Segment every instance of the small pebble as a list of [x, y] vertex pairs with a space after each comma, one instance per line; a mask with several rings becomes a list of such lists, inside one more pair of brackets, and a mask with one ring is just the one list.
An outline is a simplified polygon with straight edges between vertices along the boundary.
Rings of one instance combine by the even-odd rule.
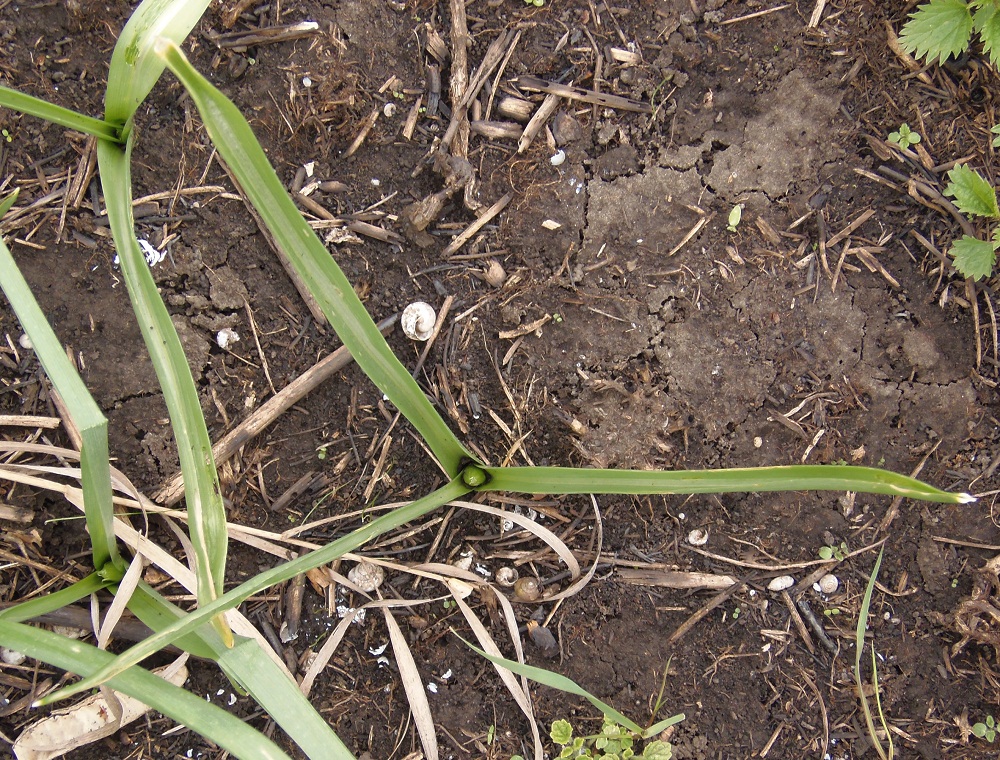
[[771, 580], [767, 587], [769, 591], [779, 592], [791, 588], [795, 583], [795, 579], [791, 576], [786, 575], [784, 576], [779, 576]]

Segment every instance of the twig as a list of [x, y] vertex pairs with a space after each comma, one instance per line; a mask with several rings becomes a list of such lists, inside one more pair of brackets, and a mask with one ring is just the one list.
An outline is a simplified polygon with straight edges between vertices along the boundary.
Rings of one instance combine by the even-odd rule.
[[514, 80], [514, 84], [523, 89], [539, 91], [565, 98], [584, 102], [615, 109], [646, 113], [652, 113], [652, 106], [646, 103], [619, 96], [602, 93], [592, 90], [555, 83], [532, 76], [523, 75]]
[[742, 16], [730, 19], [720, 22], [719, 26], [723, 26], [748, 20], [771, 14], [772, 13], [780, 11], [791, 6], [787, 3], [773, 8], [755, 12]]
[[692, 615], [674, 631], [667, 640], [667, 646], [671, 645], [677, 642], [699, 622], [713, 610], [746, 586], [746, 580], [740, 580], [714, 597], [701, 608]]
[[483, 214], [460, 234], [449, 243], [442, 252], [442, 256], [446, 257], [450, 256], [456, 252], [482, 228], [501, 212], [509, 204], [513, 197], [512, 193], [507, 193], [500, 199], [486, 210]]
[[523, 133], [518, 141], [518, 153], [523, 153], [529, 146], [535, 137], [555, 111], [559, 104], [560, 96], [553, 94], [548, 94], [543, 101], [525, 127]]

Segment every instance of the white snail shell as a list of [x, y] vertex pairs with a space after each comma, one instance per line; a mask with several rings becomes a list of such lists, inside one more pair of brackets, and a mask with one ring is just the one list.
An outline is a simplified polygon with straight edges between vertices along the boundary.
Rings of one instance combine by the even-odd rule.
[[834, 574], [827, 574], [820, 578], [817, 584], [818, 590], [827, 595], [835, 593], [839, 587], [839, 579]]
[[767, 587], [768, 590], [776, 592], [786, 590], [795, 584], [795, 579], [791, 576], [786, 575], [782, 576], [779, 576], [770, 581]]
[[518, 571], [514, 567], [505, 566], [497, 569], [495, 577], [498, 584], [503, 587], [509, 588], [513, 586], [518, 579], [519, 575]]
[[348, 572], [348, 579], [355, 584], [365, 592], [369, 593], [375, 590], [384, 582], [385, 576], [385, 572], [382, 567], [366, 561], [361, 561]]
[[401, 326], [405, 335], [412, 340], [421, 341], [426, 341], [431, 337], [436, 320], [436, 313], [432, 306], [424, 302], [413, 302], [404, 309], [401, 318]]
[[707, 529], [699, 529], [701, 528], [690, 531], [687, 538], [689, 544], [695, 546], [701, 546], [707, 544], [709, 537], [709, 533]]

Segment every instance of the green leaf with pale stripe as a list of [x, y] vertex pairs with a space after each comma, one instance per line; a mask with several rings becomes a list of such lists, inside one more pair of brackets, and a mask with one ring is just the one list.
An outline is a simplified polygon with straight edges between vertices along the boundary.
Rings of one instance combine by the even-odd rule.
[[1000, 218], [1000, 211], [995, 190], [991, 184], [977, 172], [964, 165], [958, 165], [947, 173], [949, 183], [944, 190], [944, 194], [955, 198], [955, 204], [962, 213], [993, 218]]
[[112, 141], [120, 141], [120, 131], [117, 125], [91, 117], [0, 85], [0, 106], [46, 120], [64, 127]]
[[[203, 605], [218, 597], [223, 589], [228, 538], [225, 525], [226, 517], [209, 437], [195, 384], [179, 338], [135, 237], [132, 210], [130, 156], [133, 139], [130, 135], [125, 148], [102, 141], [98, 142], [98, 161], [110, 226], [117, 246], [120, 264], [132, 305], [164, 396], [185, 482], [185, 492], [191, 538], [194, 547], [198, 602]], [[221, 634], [231, 636], [220, 619], [217, 623]]]
[[115, 46], [110, 64], [105, 101], [105, 117], [107, 121], [123, 125], [131, 118], [139, 104], [144, 100], [163, 72], [164, 62], [152, 51], [157, 38], [167, 38], [178, 44], [183, 41], [198, 22], [211, 0], [144, 0], [130, 17]]
[[790, 465], [786, 466], [709, 470], [649, 471], [545, 467], [483, 468], [491, 478], [480, 490], [508, 491], [535, 494], [677, 494], [825, 490], [874, 493], [947, 503], [967, 503], [976, 500], [969, 495], [946, 492], [909, 477], [880, 469], [845, 465]]
[[347, 279], [326, 248], [306, 222], [286, 191], [245, 119], [235, 105], [193, 68], [176, 45], [161, 40], [159, 48], [172, 72], [180, 79], [195, 103], [210, 137], [279, 246], [285, 251], [355, 361], [368, 376], [420, 433], [449, 476], [456, 476], [464, 461], [473, 458], [459, 442], [388, 345]]
[[121, 566], [112, 526], [113, 509], [106, 419], [66, 354], [63, 346], [49, 324], [7, 247], [0, 238], [0, 285], [29, 338], [46, 374], [63, 400], [81, 436], [81, 463], [84, 510], [91, 541], [94, 567], [99, 571]]
[[928, 63], [942, 63], [950, 57], [956, 57], [969, 47], [973, 25], [973, 19], [967, 3], [963, 0], [931, 0], [931, 2], [920, 6], [904, 26], [899, 37], [900, 44], [904, 50], [920, 58], [925, 58]]
[[102, 590], [105, 586], [105, 581], [95, 572], [72, 584], [55, 592], [51, 592], [17, 604], [0, 611], [0, 619], [18, 623], [28, 621], [40, 616], [48, 614], [76, 602]]

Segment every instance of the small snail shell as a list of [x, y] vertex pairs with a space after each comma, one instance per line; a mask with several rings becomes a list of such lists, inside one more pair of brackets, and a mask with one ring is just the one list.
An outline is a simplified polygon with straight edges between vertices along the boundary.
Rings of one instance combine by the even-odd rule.
[[499, 585], [506, 588], [513, 587], [518, 580], [519, 575], [517, 570], [512, 567], [504, 566], [496, 570], [496, 580]]
[[366, 593], [370, 593], [379, 587], [383, 582], [385, 578], [385, 572], [382, 567], [366, 561], [361, 561], [348, 572], [348, 579], [354, 583]]
[[518, 579], [513, 586], [513, 596], [516, 601], [525, 602], [533, 602], [539, 599], [541, 592], [541, 587], [538, 579], [531, 577], [524, 577]]
[[708, 542], [709, 536], [708, 530], [699, 528], [691, 531], [690, 532], [687, 537], [688, 543], [694, 546], [700, 546], [704, 545]]
[[407, 306], [403, 312], [400, 320], [402, 329], [405, 335], [412, 340], [421, 341], [426, 341], [431, 337], [436, 320], [436, 313], [432, 306], [424, 302], [414, 302]]
[[817, 584], [818, 590], [827, 595], [835, 593], [839, 587], [839, 579], [834, 574], [827, 574], [820, 578]]

